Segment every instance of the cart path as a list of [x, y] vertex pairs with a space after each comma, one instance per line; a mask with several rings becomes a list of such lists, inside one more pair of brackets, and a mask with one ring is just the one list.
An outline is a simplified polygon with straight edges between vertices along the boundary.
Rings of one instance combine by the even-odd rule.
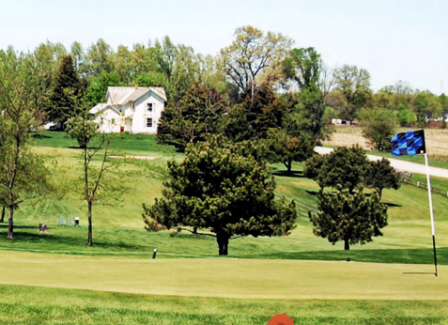
[[[402, 171], [406, 171], [411, 173], [426, 174], [426, 166], [420, 164], [409, 162], [399, 160], [395, 159], [387, 158], [390, 162], [393, 167], [397, 169]], [[432, 176], [444, 178], [448, 178], [448, 169], [439, 168], [435, 167], [429, 167], [429, 174]], [[333, 151], [333, 148], [320, 147], [316, 147], [315, 152], [322, 154], [327, 154]], [[383, 157], [372, 155], [367, 155], [369, 160], [374, 161], [381, 160]]]

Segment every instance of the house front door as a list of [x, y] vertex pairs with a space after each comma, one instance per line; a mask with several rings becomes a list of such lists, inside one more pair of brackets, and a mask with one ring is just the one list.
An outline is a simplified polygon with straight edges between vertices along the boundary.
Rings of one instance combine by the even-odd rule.
[[120, 132], [123, 133], [125, 128], [124, 126], [120, 126]]

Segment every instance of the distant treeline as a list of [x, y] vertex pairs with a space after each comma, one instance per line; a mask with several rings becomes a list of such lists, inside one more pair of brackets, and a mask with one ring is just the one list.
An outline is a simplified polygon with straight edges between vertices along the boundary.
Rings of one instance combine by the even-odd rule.
[[[196, 53], [192, 47], [182, 44], [173, 44], [169, 37], [144, 43], [134, 44], [132, 49], [122, 45], [115, 50], [102, 39], [86, 48], [78, 42], [74, 42], [68, 50], [60, 43], [43, 42], [31, 53], [22, 56], [34, 56], [36, 73], [42, 81], [41, 104], [51, 120], [63, 121], [78, 111], [68, 99], [60, 100], [68, 94], [79, 95], [81, 89], [87, 105], [91, 107], [104, 100], [108, 86], [156, 86], [165, 88], [168, 100], [165, 120], [178, 117], [179, 111], [194, 91], [213, 92], [216, 101], [219, 96], [220, 106], [225, 106], [226, 116], [237, 116], [242, 108], [235, 108], [246, 100], [247, 96], [253, 99], [259, 91], [272, 90], [274, 94], [270, 98], [270, 103], [260, 103], [264, 107], [251, 108], [253, 116], [245, 116], [249, 120], [257, 120], [267, 106], [272, 105], [275, 98], [280, 97], [283, 105], [294, 107], [314, 107], [316, 111], [310, 115], [320, 115], [311, 123], [320, 123], [319, 119], [340, 118], [350, 120], [358, 119], [363, 110], [382, 108], [393, 111], [398, 123], [403, 126], [417, 123], [421, 126], [432, 120], [441, 120], [448, 112], [448, 102], [445, 95], [437, 96], [428, 91], [415, 90], [405, 81], [397, 81], [395, 85], [387, 85], [377, 92], [370, 90], [370, 73], [365, 69], [348, 64], [333, 68], [327, 67], [315, 48], [294, 48], [292, 39], [279, 33], [265, 32], [251, 26], [236, 29], [233, 42], [223, 49], [215, 56]], [[11, 47], [1, 51], [4, 56], [16, 52]], [[74, 66], [72, 71], [68, 71], [67, 64]], [[278, 122], [269, 121], [273, 126]], [[277, 115], [276, 120], [283, 118]]]

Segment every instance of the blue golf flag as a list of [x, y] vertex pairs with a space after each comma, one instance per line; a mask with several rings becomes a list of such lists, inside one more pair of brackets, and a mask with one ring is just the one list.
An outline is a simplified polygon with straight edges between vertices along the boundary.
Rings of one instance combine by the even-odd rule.
[[391, 141], [391, 144], [393, 156], [394, 156], [425, 154], [426, 152], [424, 133], [424, 130], [417, 130], [415, 131], [411, 131], [399, 133], [395, 134]]

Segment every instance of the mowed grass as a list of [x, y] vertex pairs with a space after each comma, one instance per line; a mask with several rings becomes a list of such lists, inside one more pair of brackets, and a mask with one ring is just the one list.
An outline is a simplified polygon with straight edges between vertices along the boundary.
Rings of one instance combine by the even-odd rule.
[[[132, 258], [151, 258], [154, 247], [159, 250], [158, 258], [208, 258], [217, 256], [217, 245], [214, 238], [193, 235], [183, 232], [174, 237], [170, 237], [170, 231], [148, 232], [144, 229], [142, 203], [152, 204], [155, 198], [160, 197], [166, 177], [166, 161], [173, 157], [172, 152], [161, 150], [156, 152], [136, 151], [139, 155], [156, 155], [160, 158], [153, 161], [142, 161], [128, 160], [123, 162], [122, 169], [134, 172], [123, 178], [122, 183], [126, 190], [123, 200], [112, 206], [93, 206], [94, 247], [87, 247], [86, 204], [79, 194], [69, 191], [62, 199], [44, 198], [33, 204], [24, 205], [16, 212], [15, 223], [16, 239], [12, 241], [6, 239], [7, 224], [0, 224], [0, 249], [11, 250], [98, 256], [108, 255]], [[314, 236], [308, 217], [308, 210], [316, 211], [316, 195], [319, 189], [315, 182], [302, 176], [303, 164], [294, 164], [294, 175], [285, 177], [284, 166], [275, 163], [272, 167], [277, 183], [277, 195], [296, 200], [298, 212], [297, 228], [288, 236], [267, 238], [244, 237], [230, 241], [229, 257], [256, 259], [280, 259], [331, 260], [342, 261], [348, 259], [366, 262], [432, 264], [432, 246], [427, 194], [425, 190], [404, 184], [399, 191], [384, 190], [383, 201], [389, 205], [389, 224], [384, 230], [384, 236], [376, 238], [366, 245], [353, 245], [349, 252], [343, 250], [343, 243], [330, 244], [327, 240]], [[49, 133], [61, 136], [59, 140], [52, 140], [53, 147], [36, 146], [34, 150], [39, 154], [54, 157], [63, 171], [55, 171], [53, 177], [62, 180], [79, 178], [80, 150], [71, 147], [77, 143], [65, 143], [63, 148], [56, 148], [58, 141], [75, 141], [64, 137], [62, 133]], [[439, 263], [448, 265], [448, 218], [445, 212], [448, 211], [448, 198], [434, 194], [434, 201]], [[59, 227], [57, 219], [61, 216], [73, 218], [78, 215], [81, 219], [81, 227]], [[39, 222], [46, 222], [49, 228], [49, 234], [38, 234], [37, 229]], [[139, 135], [142, 139], [132, 141], [146, 143], [155, 143], [155, 137]], [[125, 146], [122, 142], [132, 140], [116, 138], [113, 143], [117, 147]], [[42, 141], [49, 141], [47, 137], [36, 140], [38, 144]], [[178, 154], [174, 157], [179, 160], [183, 157]], [[157, 150], [155, 145], [147, 150]], [[126, 145], [135, 149], [136, 145]]]
[[[166, 176], [165, 166], [168, 158], [183, 159], [170, 148], [158, 147], [153, 136], [143, 136], [139, 139], [127, 136], [113, 140], [114, 153], [158, 156], [157, 160], [145, 162], [125, 160], [121, 169], [133, 172], [123, 177], [122, 182], [127, 189], [124, 199], [114, 206], [94, 206], [94, 247], [87, 247], [86, 205], [77, 194], [70, 191], [60, 200], [50, 197], [21, 207], [16, 213], [16, 240], [6, 240], [6, 224], [0, 225], [0, 324], [266, 324], [273, 315], [284, 312], [297, 324], [448, 324], [448, 216], [448, 199], [440, 195], [434, 196], [439, 265], [439, 277], [434, 277], [427, 191], [405, 184], [399, 191], [384, 190], [383, 199], [389, 206], [389, 225], [384, 230], [384, 235], [365, 245], [355, 245], [347, 253], [340, 242], [333, 246], [325, 239], [314, 237], [307, 213], [314, 210], [318, 185], [301, 174], [303, 164], [294, 164], [294, 176], [285, 176], [283, 165], [272, 165], [277, 184], [277, 195], [296, 200], [299, 216], [296, 229], [288, 236], [268, 238], [243, 237], [230, 241], [229, 257], [218, 258], [215, 239], [182, 233], [171, 238], [169, 230], [149, 233], [143, 229], [142, 203], [151, 204], [161, 193]], [[61, 170], [54, 170], [53, 177], [62, 183], [79, 177], [80, 150], [76, 149], [76, 142], [57, 133], [61, 138], [38, 138], [34, 152], [55, 158]], [[81, 217], [81, 227], [58, 227], [58, 216]], [[38, 234], [37, 229], [39, 222], [47, 222], [49, 234]], [[154, 247], [159, 250], [156, 261], [151, 259]]]
[[342, 325], [369, 324], [446, 324], [448, 320], [448, 301], [443, 300], [419, 301], [409, 300], [404, 301], [392, 300], [303, 300], [281, 299], [241, 299], [206, 297], [163, 296], [80, 290], [9, 285], [0, 285], [0, 323], [5, 324], [125, 324], [163, 324], [168, 325], [201, 324], [211, 324], [266, 325], [272, 316], [281, 313], [289, 315], [295, 324], [337, 324]]
[[293, 299], [377, 299], [400, 300], [448, 300], [448, 266], [439, 266], [439, 277], [434, 276], [434, 266], [428, 265], [386, 264], [350, 262], [281, 260], [247, 259], [222, 259], [218, 258], [198, 259], [127, 259], [123, 258], [70, 256], [64, 255], [21, 252], [2, 252], [1, 274], [0, 283], [39, 286], [144, 294], [234, 298]]
[[[135, 153], [142, 154], [142, 152], [164, 154], [175, 154], [176, 152], [174, 147], [165, 145], [161, 145], [157, 143], [155, 135], [131, 134], [122, 134], [113, 134], [113, 140], [110, 147], [112, 154], [131, 154]], [[78, 151], [78, 145], [77, 141], [69, 137], [66, 133], [61, 132], [40, 131], [34, 134], [35, 141], [35, 145], [39, 147], [66, 148], [70, 148]], [[90, 145], [93, 147], [99, 143], [99, 138], [94, 138]]]

